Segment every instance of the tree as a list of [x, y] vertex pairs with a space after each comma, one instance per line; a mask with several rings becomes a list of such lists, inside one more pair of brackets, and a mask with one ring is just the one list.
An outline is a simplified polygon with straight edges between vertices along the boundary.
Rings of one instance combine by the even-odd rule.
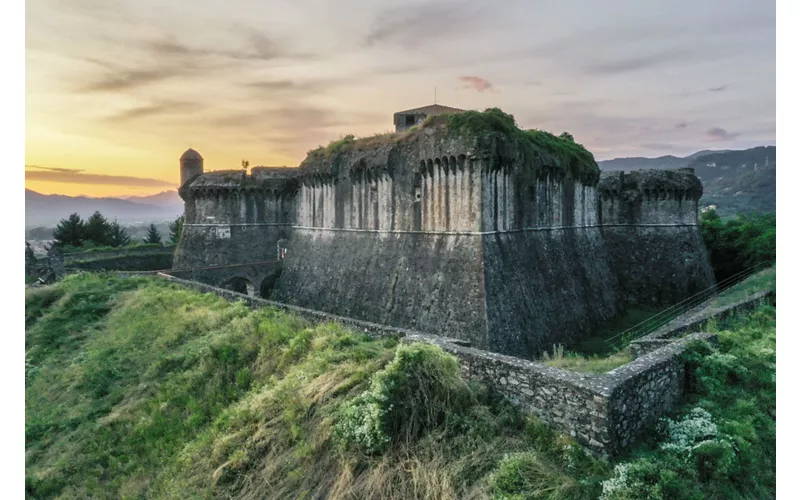
[[162, 242], [161, 237], [156, 228], [154, 224], [151, 223], [147, 234], [143, 241], [146, 244], [161, 244]]
[[242, 160], [242, 168], [245, 172], [249, 166], [249, 161], [245, 160]]
[[184, 214], [175, 219], [175, 221], [169, 224], [170, 236], [170, 242], [173, 244], [178, 244], [182, 231], [185, 220]]
[[116, 220], [109, 225], [109, 233], [108, 244], [113, 247], [117, 247], [126, 246], [131, 243], [131, 239], [124, 228], [120, 226]]
[[574, 138], [571, 134], [567, 132], [563, 132], [559, 137], [563, 139], [570, 140], [568, 141], [574, 142]]
[[731, 220], [723, 220], [714, 209], [709, 207], [702, 210], [700, 218], [700, 230], [707, 248], [715, 277], [718, 282], [758, 267], [773, 264], [776, 259], [776, 218], [774, 213], [762, 214], [741, 214]]
[[60, 220], [53, 234], [53, 236], [56, 241], [57, 245], [62, 246], [68, 245], [77, 247], [82, 245], [85, 238], [86, 226], [84, 222], [77, 213], [73, 213], [66, 219]]
[[94, 242], [98, 245], [110, 245], [110, 225], [105, 217], [97, 210], [86, 222], [85, 239]]

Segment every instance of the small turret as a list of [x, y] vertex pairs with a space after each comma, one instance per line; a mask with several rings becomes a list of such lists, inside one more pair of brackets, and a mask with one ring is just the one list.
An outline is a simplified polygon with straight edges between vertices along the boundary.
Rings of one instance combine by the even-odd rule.
[[198, 175], [203, 175], [203, 157], [196, 151], [190, 148], [183, 153], [180, 158], [180, 170], [181, 178], [180, 182], [182, 186], [188, 181]]

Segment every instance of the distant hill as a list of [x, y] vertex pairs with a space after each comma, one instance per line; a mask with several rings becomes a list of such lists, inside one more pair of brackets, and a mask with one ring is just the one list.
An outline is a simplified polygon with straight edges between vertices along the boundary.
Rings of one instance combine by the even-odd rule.
[[161, 207], [177, 209], [183, 212], [184, 203], [176, 190], [169, 190], [154, 195], [144, 196], [134, 196], [120, 197], [122, 199], [136, 203]]
[[632, 157], [618, 158], [597, 162], [601, 169], [610, 171], [623, 170], [658, 169], [672, 169], [685, 167], [690, 162], [696, 158], [707, 154], [728, 152], [730, 150], [711, 151], [713, 150], [702, 150], [686, 157], [678, 157], [671, 155], [663, 156], [655, 158], [637, 157]]
[[716, 205], [721, 216], [730, 216], [748, 211], [771, 212], [776, 211], [776, 146], [763, 146], [742, 150], [700, 151], [686, 157], [664, 156], [656, 158], [619, 158], [597, 162], [601, 169], [612, 171], [623, 170], [692, 168], [703, 183], [704, 195], [700, 201], [701, 206]]
[[[168, 194], [162, 193], [153, 197], [139, 197], [136, 201], [109, 197], [105, 198], [75, 197], [60, 195], [44, 195], [26, 188], [25, 193], [25, 210], [26, 228], [41, 226], [55, 226], [59, 220], [67, 217], [72, 213], [76, 212], [85, 219], [89, 217], [94, 211], [99, 211], [110, 220], [116, 220], [122, 224], [129, 224], [159, 222], [171, 220], [183, 213], [183, 205], [170, 202]], [[154, 203], [147, 203], [143, 201], [156, 197]]]

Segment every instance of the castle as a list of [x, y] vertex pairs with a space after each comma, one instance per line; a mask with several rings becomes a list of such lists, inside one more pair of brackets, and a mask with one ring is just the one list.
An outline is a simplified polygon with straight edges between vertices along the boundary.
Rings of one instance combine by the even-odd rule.
[[[226, 269], [218, 283], [246, 293], [343, 316], [470, 341], [475, 347], [520, 357], [533, 357], [557, 343], [567, 343], [588, 336], [597, 326], [635, 305], [667, 306], [715, 284], [696, 218], [703, 186], [691, 170], [601, 173], [591, 154], [568, 137], [517, 129], [512, 117], [497, 110], [463, 112], [450, 108], [420, 123], [416, 113], [395, 114], [396, 133], [356, 140], [350, 137], [314, 151], [296, 168], [254, 167], [249, 174], [242, 170], [204, 172], [202, 155], [190, 149], [180, 158], [181, 182], [179, 192], [185, 203], [185, 226], [175, 254], [175, 269]], [[237, 275], [237, 265], [260, 270], [264, 277], [259, 284]]]

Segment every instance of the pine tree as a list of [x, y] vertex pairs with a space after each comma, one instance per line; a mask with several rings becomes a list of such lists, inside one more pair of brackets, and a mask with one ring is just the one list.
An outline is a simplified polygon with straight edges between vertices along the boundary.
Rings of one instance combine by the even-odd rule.
[[126, 246], [130, 244], [131, 240], [125, 229], [115, 220], [109, 227], [109, 239], [108, 244], [113, 247], [117, 247]]
[[97, 210], [87, 221], [85, 235], [86, 240], [91, 241], [101, 246], [110, 244], [110, 225], [105, 217]]
[[66, 219], [60, 220], [53, 234], [57, 244], [61, 246], [67, 245], [74, 246], [82, 246], [86, 232], [86, 226], [84, 222], [77, 213], [73, 213]]
[[169, 224], [170, 236], [170, 242], [176, 245], [179, 241], [182, 231], [185, 219], [184, 214], [175, 219], [175, 221]]
[[146, 244], [161, 244], [162, 242], [161, 237], [156, 228], [155, 225], [151, 223], [147, 234], [143, 241]]

